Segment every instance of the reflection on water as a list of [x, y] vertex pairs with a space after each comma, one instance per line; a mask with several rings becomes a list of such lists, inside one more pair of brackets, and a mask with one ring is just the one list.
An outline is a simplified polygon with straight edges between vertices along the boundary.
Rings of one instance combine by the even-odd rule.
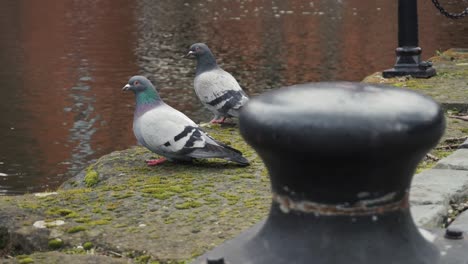
[[90, 94], [92, 77], [90, 77], [88, 59], [81, 59], [78, 68], [79, 79], [76, 86], [72, 87], [70, 92], [70, 96], [72, 99], [73, 105], [64, 109], [64, 111], [72, 111], [76, 113], [74, 118], [73, 127], [69, 129], [70, 133], [68, 142], [73, 143], [74, 146], [71, 152], [71, 158], [62, 164], [69, 164], [68, 169], [71, 174], [75, 174], [79, 172], [90, 158], [91, 155], [95, 153], [91, 145], [91, 139], [97, 130], [95, 122], [100, 118], [99, 114], [94, 115], [94, 109], [95, 98]]
[[[37, 191], [54, 188], [67, 178], [84, 168], [91, 160], [114, 150], [123, 149], [135, 144], [131, 128], [133, 113], [133, 96], [119, 92], [132, 74], [144, 74], [157, 83], [157, 87], [165, 101], [197, 121], [208, 120], [210, 116], [201, 106], [194, 94], [192, 87], [195, 62], [181, 58], [193, 42], [206, 42], [212, 48], [220, 64], [234, 75], [249, 94], [253, 95], [285, 85], [311, 81], [340, 80], [358, 81], [370, 73], [393, 66], [397, 32], [396, 1], [380, 0], [313, 0], [265, 1], [239, 0], [201, 1], [161, 0], [119, 0], [115, 1], [93, 0], [34, 1], [20, 0], [5, 0], [0, 11], [0, 81], [1, 88], [0, 107], [0, 195]], [[453, 21], [441, 16], [429, 1], [419, 1], [420, 25], [420, 44], [426, 59], [437, 51], [453, 47], [465, 47], [468, 42], [468, 24], [466, 20]], [[467, 3], [462, 1], [446, 2], [450, 10], [462, 10]]]

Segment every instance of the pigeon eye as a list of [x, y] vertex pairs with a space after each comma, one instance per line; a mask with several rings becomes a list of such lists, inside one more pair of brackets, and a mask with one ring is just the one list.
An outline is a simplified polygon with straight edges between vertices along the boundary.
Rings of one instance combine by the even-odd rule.
[[134, 85], [139, 85], [139, 83], [140, 82], [136, 81], [135, 80]]
[[195, 50], [196, 51], [198, 52], [200, 49], [199, 47], [196, 47]]

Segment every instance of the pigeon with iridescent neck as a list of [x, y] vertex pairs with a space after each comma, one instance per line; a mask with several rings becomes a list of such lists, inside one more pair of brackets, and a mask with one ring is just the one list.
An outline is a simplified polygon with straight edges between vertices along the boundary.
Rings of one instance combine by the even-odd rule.
[[163, 102], [152, 83], [146, 78], [142, 76], [133, 76], [123, 88], [122, 91], [131, 91], [135, 94], [136, 100], [136, 108], [134, 113], [133, 130], [138, 142], [153, 152], [162, 156], [163, 158], [145, 161], [151, 166], [157, 165], [167, 160], [174, 161], [190, 161], [195, 158], [222, 158], [243, 165], [249, 165], [248, 160], [243, 157], [241, 152], [215, 140], [198, 127], [192, 120], [182, 113]]
[[191, 46], [188, 53], [185, 57], [190, 58], [194, 58], [197, 60], [196, 73], [194, 81], [194, 88], [198, 97], [204, 106], [214, 114], [214, 118], [209, 122], [214, 123], [223, 123], [227, 117], [238, 117], [240, 109], [247, 103], [249, 99], [236, 80], [231, 74], [225, 71], [217, 65], [216, 60], [213, 54], [206, 44], [202, 43], [196, 43]]

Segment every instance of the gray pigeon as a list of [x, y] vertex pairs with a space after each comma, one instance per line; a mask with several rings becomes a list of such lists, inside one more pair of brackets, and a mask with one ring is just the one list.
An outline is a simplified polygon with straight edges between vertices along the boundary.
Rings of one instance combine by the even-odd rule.
[[197, 95], [205, 107], [216, 115], [210, 123], [223, 123], [227, 117], [238, 117], [240, 108], [247, 103], [249, 99], [236, 80], [231, 74], [225, 71], [217, 65], [216, 60], [211, 51], [205, 43], [196, 43], [191, 46], [187, 55], [184, 56], [187, 58], [193, 58], [197, 59], [196, 74], [194, 81], [194, 88]]
[[136, 108], [134, 113], [133, 130], [138, 142], [153, 152], [164, 157], [159, 159], [145, 161], [151, 166], [157, 165], [167, 160], [174, 161], [190, 161], [194, 158], [222, 158], [243, 165], [249, 165], [248, 160], [243, 157], [241, 152], [217, 141], [212, 138], [198, 127], [192, 120], [182, 113], [163, 102], [152, 83], [146, 78], [142, 76], [133, 76], [123, 88], [122, 91], [131, 91], [135, 94], [136, 100]]

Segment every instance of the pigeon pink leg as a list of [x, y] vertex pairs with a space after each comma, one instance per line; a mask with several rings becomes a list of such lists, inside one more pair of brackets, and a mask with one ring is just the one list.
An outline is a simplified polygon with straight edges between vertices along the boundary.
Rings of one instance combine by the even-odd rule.
[[225, 122], [226, 118], [227, 117], [223, 117], [220, 119], [214, 119], [210, 121], [210, 123], [215, 124], [220, 124]]
[[148, 166], [156, 166], [165, 162], [167, 159], [163, 157], [163, 158], [148, 160], [144, 161], [146, 162]]

